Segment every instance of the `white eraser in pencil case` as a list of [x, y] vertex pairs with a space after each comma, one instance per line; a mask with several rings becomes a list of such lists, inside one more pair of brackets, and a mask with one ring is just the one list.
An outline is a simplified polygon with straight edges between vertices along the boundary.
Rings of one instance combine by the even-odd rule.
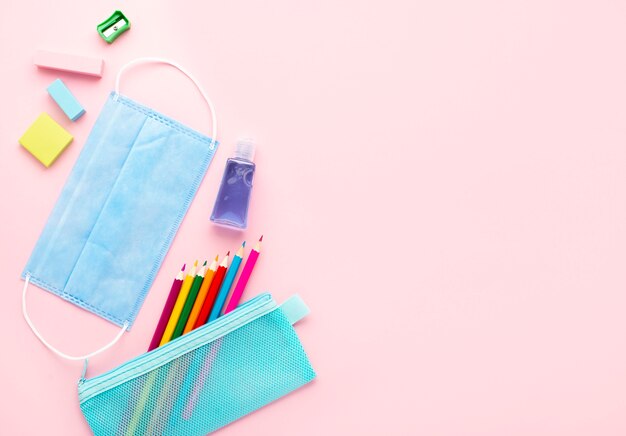
[[44, 68], [94, 76], [101, 78], [104, 64], [103, 59], [77, 55], [73, 55], [40, 50], [35, 53], [34, 60], [34, 64], [40, 68]]

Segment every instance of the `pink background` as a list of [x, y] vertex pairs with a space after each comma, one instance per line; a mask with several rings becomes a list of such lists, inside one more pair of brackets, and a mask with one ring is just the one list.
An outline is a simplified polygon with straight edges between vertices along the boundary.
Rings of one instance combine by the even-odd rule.
[[[296, 434], [544, 435], [626, 435], [625, 261], [626, 257], [626, 3], [615, 1], [355, 1], [235, 1], [159, 2], [143, 0], [129, 3], [4, 0], [0, 24], [3, 93], [0, 108], [1, 275], [6, 287], [0, 311], [2, 329], [0, 431], [5, 434], [89, 434], [75, 392], [82, 364], [62, 361], [43, 348], [22, 320], [20, 273], [122, 64], [137, 56], [154, 55], [173, 58], [195, 73], [215, 102], [222, 145], [175, 240], [134, 327], [114, 350], [92, 360], [88, 375], [94, 376], [140, 354], [147, 347], [172, 279], [181, 264], [236, 248], [242, 236], [251, 241], [265, 234], [265, 246], [246, 296], [268, 289], [281, 301], [296, 291], [309, 303], [313, 313], [297, 329], [319, 377], [313, 384], [226, 428], [222, 434]], [[259, 144], [250, 228], [243, 236], [215, 229], [208, 220], [226, 158], [240, 135], [255, 135]], [[54, 344], [71, 353], [85, 353], [110, 340], [118, 328], [35, 287], [28, 298], [33, 320]], [[122, 92], [208, 134], [208, 112], [188, 81], [169, 67], [143, 67], [127, 75]], [[16, 143], [22, 132], [44, 110], [76, 136], [73, 143], [50, 169], [46, 169]], [[37, 47], [105, 57], [105, 74], [101, 80], [37, 70], [30, 61]], [[88, 111], [77, 123], [69, 122], [44, 90], [57, 76], [62, 78]], [[132, 29], [110, 46], [98, 38], [94, 26], [120, 6], [132, 22]]]

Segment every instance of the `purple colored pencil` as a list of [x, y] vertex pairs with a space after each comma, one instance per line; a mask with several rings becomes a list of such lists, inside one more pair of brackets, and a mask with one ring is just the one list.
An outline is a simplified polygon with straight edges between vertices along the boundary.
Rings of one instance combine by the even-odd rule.
[[173, 282], [172, 286], [154, 334], [148, 349], [150, 351], [158, 347], [169, 319], [171, 315], [176, 301], [180, 292], [184, 277], [185, 263]]

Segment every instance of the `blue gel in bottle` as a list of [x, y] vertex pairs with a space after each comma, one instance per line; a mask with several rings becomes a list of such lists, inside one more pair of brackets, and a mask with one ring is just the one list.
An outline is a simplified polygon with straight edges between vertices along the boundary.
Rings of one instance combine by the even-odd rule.
[[238, 229], [246, 229], [247, 225], [248, 211], [255, 166], [253, 162], [255, 149], [255, 145], [253, 141], [249, 139], [244, 139], [237, 142], [234, 155], [227, 160], [223, 177], [210, 219], [216, 224]]

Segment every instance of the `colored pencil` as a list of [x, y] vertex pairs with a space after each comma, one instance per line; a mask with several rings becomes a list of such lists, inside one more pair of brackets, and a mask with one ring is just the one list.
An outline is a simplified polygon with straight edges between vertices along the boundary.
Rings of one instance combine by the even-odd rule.
[[172, 336], [171, 341], [181, 336], [189, 317], [189, 315], [194, 304], [200, 288], [202, 284], [206, 270], [206, 260], [198, 272], [194, 280], [184, 305]]
[[[204, 325], [209, 315], [212, 306], [221, 284], [227, 271], [230, 252], [228, 252], [214, 274], [211, 281], [208, 285], [205, 298], [193, 328], [194, 329]], [[148, 429], [153, 429], [156, 417], [159, 417], [163, 408], [168, 409], [171, 407], [171, 402], [176, 399], [176, 395], [172, 396], [168, 391], [159, 397], [156, 413], [153, 415]], [[176, 371], [171, 372], [168, 376], [165, 386], [171, 386], [170, 379], [173, 374], [186, 374], [185, 368], [177, 368]], [[175, 390], [179, 389], [183, 380], [179, 380], [173, 388]], [[215, 262], [217, 262], [217, 256]]]
[[212, 282], [218, 267], [218, 263], [219, 256], [216, 256], [206, 273], [203, 281], [188, 319], [183, 331], [183, 335], [191, 331], [194, 327], [200, 313], [200, 311], [206, 298], [209, 288]]
[[148, 352], [158, 347], [171, 314], [176, 300], [180, 292], [183, 281], [186, 264], [184, 264], [173, 282], [167, 299], [150, 344], [148, 350]]
[[171, 340], [173, 334], [184, 305], [196, 275], [197, 259], [189, 274], [185, 278], [171, 315], [159, 345], [160, 347]]
[[200, 397], [200, 395], [204, 387], [206, 380], [211, 372], [213, 364], [221, 348], [221, 345], [224, 337], [219, 337], [212, 345], [208, 351], [201, 368], [198, 373], [198, 376], [191, 388], [184, 406], [182, 415], [184, 419], [189, 420], [192, 416], [196, 405]]
[[[159, 347], [170, 341], [181, 312], [196, 275], [197, 261], [196, 260], [188, 275], [184, 279], [180, 291], [160, 342]], [[136, 405], [133, 410], [133, 414], [125, 433], [126, 436], [133, 436], [137, 433], [137, 429], [140, 425], [142, 421], [142, 416], [151, 412], [145, 410], [148, 403], [148, 399], [151, 392], [157, 382], [157, 372], [151, 372], [146, 379]]]
[[[173, 405], [183, 384], [184, 380], [188, 373], [188, 367], [191, 362], [183, 360], [172, 362], [172, 369], [167, 375], [165, 380], [160, 387], [157, 401], [152, 413], [147, 427], [146, 434], [163, 434], [163, 427], [168, 421], [161, 416], [170, 412]], [[175, 337], [181, 325], [186, 328], [192, 319], [193, 310], [199, 298], [203, 298], [200, 293], [206, 294], [206, 289], [210, 283], [217, 267], [217, 256], [207, 271], [206, 268], [206, 261], [196, 276], [180, 318], [174, 333], [173, 338]], [[182, 335], [189, 332], [183, 329]]]
[[230, 252], [228, 252], [215, 273], [213, 280], [210, 286], [205, 300], [203, 304], [194, 327], [194, 329], [198, 328], [206, 323], [211, 311], [221, 285], [227, 270]]
[[[183, 409], [183, 419], [190, 419], [204, 387], [206, 379], [211, 371], [212, 366], [221, 347], [223, 337], [215, 341], [204, 361], [197, 380], [194, 384]], [[261, 236], [258, 243], [251, 252], [237, 285], [229, 302], [229, 306], [234, 305], [231, 309], [227, 308], [225, 314], [236, 307], [256, 262], [258, 257], [263, 236]], [[232, 270], [236, 270], [235, 261], [238, 256], [240, 264], [243, 253], [244, 243], [233, 260], [229, 274]], [[236, 272], [232, 275], [234, 279]]]
[[263, 239], [262, 235], [259, 240], [248, 256], [248, 257], [239, 278], [224, 312], [225, 315], [235, 309], [238, 305], [245, 289], [260, 253], [261, 245]]
[[245, 246], [245, 240], [242, 245], [234, 256], [233, 261], [227, 272], [219, 291], [208, 320], [210, 322], [218, 318], [221, 314], [225, 302], [234, 281], [240, 265], [241, 264]]
[[[203, 388], [207, 377], [210, 372], [213, 363], [221, 346], [222, 338], [218, 338], [212, 345], [207, 356], [205, 358], [197, 380], [194, 384], [183, 410], [183, 418], [190, 419], [192, 415], [201, 392]], [[236, 254], [224, 280], [220, 287], [218, 299], [221, 295], [222, 301], [221, 305], [217, 299], [214, 305], [209, 318], [209, 322], [213, 320], [212, 316], [218, 317], [224, 300], [229, 291], [242, 259], [243, 255], [244, 242]], [[217, 316], [213, 315], [217, 312]]]

